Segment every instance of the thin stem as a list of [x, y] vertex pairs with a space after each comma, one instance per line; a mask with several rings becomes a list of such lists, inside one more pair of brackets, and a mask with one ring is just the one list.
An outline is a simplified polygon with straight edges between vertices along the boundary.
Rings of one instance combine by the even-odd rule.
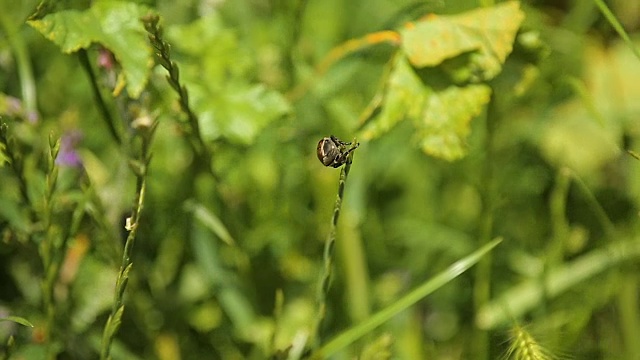
[[163, 40], [163, 31], [159, 23], [159, 17], [155, 14], [150, 14], [142, 18], [142, 19], [150, 41], [156, 51], [156, 55], [161, 66], [168, 71], [167, 81], [179, 96], [179, 102], [181, 109], [187, 116], [187, 123], [182, 122], [181, 125], [185, 133], [189, 135], [188, 139], [193, 151], [199, 159], [201, 163], [204, 163], [213, 176], [216, 177], [211, 164], [211, 155], [202, 137], [199, 126], [199, 120], [189, 104], [189, 98], [187, 88], [181, 83], [179, 69], [177, 65], [171, 58], [170, 44]]
[[335, 244], [336, 238], [336, 231], [342, 204], [345, 186], [351, 166], [353, 153], [350, 153], [348, 160], [345, 165], [341, 170], [339, 181], [338, 192], [334, 208], [329, 234], [324, 246], [323, 259], [324, 264], [317, 295], [318, 303], [318, 312], [315, 324], [313, 330], [313, 334], [315, 334], [315, 342], [319, 344], [319, 336], [321, 326], [326, 314], [327, 298], [331, 283], [331, 278], [333, 269]]
[[622, 25], [611, 11], [603, 0], [593, 0], [599, 9], [606, 19], [614, 29], [627, 45], [637, 58], [640, 60], [640, 49], [636, 46], [627, 33]]
[[50, 13], [52, 9], [54, 6], [54, 0], [42, 0], [38, 5], [34, 13], [29, 18], [29, 20], [35, 20], [43, 18], [46, 14]]
[[[493, 232], [494, 216], [494, 195], [493, 190], [494, 176], [493, 172], [494, 152], [494, 134], [497, 114], [495, 100], [493, 96], [488, 106], [485, 120], [486, 124], [485, 147], [485, 157], [481, 175], [481, 183], [483, 203], [482, 212], [480, 219], [480, 246], [487, 244], [490, 240]], [[476, 312], [485, 304], [490, 300], [490, 288], [492, 255], [488, 254], [479, 261], [475, 274], [475, 280], [473, 292], [474, 306]], [[489, 344], [489, 340], [487, 332], [480, 329], [476, 329], [473, 339], [472, 346], [472, 357], [481, 360], [488, 358]]]
[[15, 150], [15, 142], [9, 137], [8, 130], [8, 125], [5, 123], [0, 123], [0, 143], [4, 147], [4, 151], [3, 151], [9, 162], [11, 169], [16, 177], [23, 204], [29, 209], [29, 217], [32, 223], [35, 223], [37, 217], [32, 203], [29, 196], [27, 182], [24, 173], [24, 164], [19, 153]]
[[552, 268], [559, 265], [562, 261], [564, 257], [564, 248], [567, 237], [568, 239], [570, 228], [566, 216], [566, 207], [571, 175], [570, 170], [566, 168], [562, 168], [557, 171], [554, 187], [551, 196], [549, 205], [550, 213], [550, 218], [553, 234], [551, 241], [548, 245], [547, 251], [547, 255], [548, 262], [547, 266]]
[[45, 234], [44, 238], [40, 244], [40, 250], [44, 271], [44, 276], [41, 283], [43, 295], [43, 305], [46, 313], [47, 359], [54, 359], [56, 358], [53, 339], [55, 333], [55, 309], [53, 289], [58, 273], [59, 267], [56, 260], [60, 257], [59, 253], [62, 247], [58, 241], [60, 234], [58, 230], [52, 223], [54, 207], [53, 202], [53, 195], [56, 189], [58, 174], [58, 168], [55, 163], [60, 147], [60, 143], [59, 139], [55, 141], [50, 137], [49, 146], [49, 155], [47, 159], [47, 169], [45, 178], [44, 209], [42, 218]]
[[80, 49], [78, 52], [78, 56], [81, 65], [87, 74], [89, 79], [96, 103], [97, 104], [103, 119], [107, 126], [111, 135], [118, 145], [122, 145], [122, 141], [115, 126], [115, 122], [101, 94], [97, 80], [90, 63], [86, 50]]
[[617, 296], [617, 305], [619, 316], [620, 329], [628, 357], [628, 359], [632, 359], [640, 353], [640, 343], [636, 340], [640, 338], [640, 313], [638, 310], [639, 299], [637, 290], [640, 282], [636, 273], [627, 274], [625, 281], [620, 284], [621, 287]]
[[3, 28], [14, 53], [18, 70], [22, 96], [29, 120], [34, 120], [37, 113], [36, 86], [27, 48], [24, 42], [24, 37], [19, 35], [19, 28], [11, 20], [6, 11], [0, 12], [0, 24]]
[[605, 235], [610, 239], [614, 239], [616, 236], [616, 231], [615, 226], [600, 203], [597, 199], [593, 193], [580, 177], [577, 173], [573, 172], [571, 174], [576, 183], [585, 196], [587, 201], [597, 218], [603, 228]]
[[136, 238], [144, 202], [146, 191], [146, 180], [148, 167], [151, 159], [150, 152], [150, 145], [157, 123], [155, 123], [148, 128], [140, 130], [142, 142], [140, 149], [140, 156], [136, 159], [131, 159], [130, 164], [132, 169], [136, 176], [136, 200], [131, 215], [127, 220], [126, 228], [129, 232], [124, 247], [121, 264], [116, 282], [116, 286], [111, 313], [104, 327], [101, 352], [100, 358], [103, 360], [110, 359], [110, 355], [111, 345], [121, 323], [121, 319], [124, 311], [124, 295], [129, 279], [129, 273], [133, 265], [132, 256], [133, 246]]

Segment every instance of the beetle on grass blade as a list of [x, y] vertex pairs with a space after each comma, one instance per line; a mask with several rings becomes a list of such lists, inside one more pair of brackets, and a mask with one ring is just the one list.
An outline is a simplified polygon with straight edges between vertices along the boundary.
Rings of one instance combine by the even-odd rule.
[[359, 147], [359, 143], [352, 144], [351, 142], [345, 142], [332, 135], [329, 137], [325, 137], [318, 142], [317, 149], [317, 157], [325, 166], [329, 167], [337, 168], [343, 165], [349, 161], [349, 154]]

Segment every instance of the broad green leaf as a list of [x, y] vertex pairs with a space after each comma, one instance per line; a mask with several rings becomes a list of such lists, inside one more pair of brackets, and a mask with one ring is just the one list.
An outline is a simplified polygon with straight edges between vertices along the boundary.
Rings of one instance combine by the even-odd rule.
[[187, 24], [167, 27], [166, 35], [175, 53], [186, 55], [184, 60], [179, 62], [181, 73], [209, 87], [218, 87], [230, 82], [234, 83], [249, 76], [254, 66], [255, 56], [247, 49], [241, 47], [240, 42], [235, 31], [226, 27], [220, 15], [214, 12], [206, 16]]
[[168, 37], [172, 43], [176, 43], [175, 52], [187, 55], [179, 65], [194, 108], [199, 117], [202, 135], [207, 142], [221, 138], [225, 138], [233, 142], [246, 145], [251, 144], [265, 126], [290, 111], [290, 105], [281, 94], [262, 85], [252, 82], [255, 56], [247, 49], [241, 47], [235, 33], [223, 25], [221, 18], [214, 13], [187, 25], [168, 28]]
[[221, 136], [237, 143], [248, 145], [252, 143], [259, 134], [261, 130], [271, 122], [290, 111], [289, 105], [284, 98], [278, 92], [268, 89], [262, 85], [247, 85], [239, 87], [231, 87], [225, 91], [216, 92], [212, 93], [209, 102], [201, 104], [197, 109], [202, 112], [200, 118], [202, 135], [209, 141], [215, 140]]
[[470, 123], [473, 118], [478, 115], [489, 101], [491, 90], [487, 85], [471, 85], [466, 87], [459, 87], [453, 86], [439, 92], [435, 92], [428, 98], [422, 118], [416, 119], [417, 135], [421, 148], [426, 153], [436, 157], [451, 161], [461, 158], [466, 155], [466, 138], [470, 131]]
[[400, 55], [395, 58], [395, 65], [389, 77], [385, 92], [383, 107], [380, 114], [364, 128], [358, 137], [366, 140], [376, 138], [392, 129], [395, 125], [406, 117], [417, 116], [421, 111], [425, 100], [429, 91], [424, 85], [404, 56]]
[[511, 51], [515, 36], [524, 18], [524, 13], [520, 10], [519, 1], [510, 1], [491, 7], [482, 8], [458, 15], [450, 16], [429, 16], [419, 22], [411, 23], [401, 31], [402, 39], [402, 47], [412, 64], [417, 67], [435, 66], [446, 60], [468, 52], [474, 52], [471, 59], [473, 72], [481, 72], [484, 79], [489, 79], [497, 75], [501, 71], [501, 66]]
[[404, 56], [399, 56], [395, 65], [389, 77], [388, 84], [385, 90], [382, 108], [379, 114], [367, 124], [358, 137], [366, 140], [379, 137], [389, 131], [399, 122], [405, 119], [411, 119], [417, 131], [415, 135], [422, 150], [429, 155], [451, 161], [463, 157], [466, 153], [466, 138], [470, 131], [470, 121], [480, 113], [489, 100], [490, 88], [485, 85], [472, 85], [465, 87], [452, 86], [440, 91], [436, 91], [423, 83]]
[[86, 11], [68, 10], [50, 14], [39, 20], [27, 21], [30, 25], [61, 48], [64, 53], [72, 53], [82, 49], [87, 49], [94, 43], [100, 44], [112, 52], [122, 67], [129, 95], [135, 99], [140, 95], [148, 79], [153, 62], [152, 51], [147, 39], [145, 30], [139, 18], [148, 11], [145, 7], [133, 3], [120, 1], [97, 1]]

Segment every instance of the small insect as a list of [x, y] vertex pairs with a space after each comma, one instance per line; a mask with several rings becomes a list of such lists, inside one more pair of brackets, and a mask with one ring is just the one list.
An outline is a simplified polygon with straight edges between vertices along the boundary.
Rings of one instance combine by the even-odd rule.
[[343, 165], [349, 161], [349, 154], [359, 147], [359, 143], [352, 144], [351, 142], [344, 142], [332, 135], [329, 137], [325, 137], [318, 142], [317, 149], [317, 157], [325, 166], [329, 167], [337, 168]]

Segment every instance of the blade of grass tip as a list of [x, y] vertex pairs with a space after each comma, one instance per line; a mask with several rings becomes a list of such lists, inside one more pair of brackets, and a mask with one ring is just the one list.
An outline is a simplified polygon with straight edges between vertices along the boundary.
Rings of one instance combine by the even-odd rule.
[[32, 324], [27, 320], [21, 317], [13, 316], [7, 316], [9, 317], [0, 318], [0, 322], [5, 321], [10, 321], [29, 327], [34, 327], [34, 325]]
[[603, 0], [593, 0], [598, 7], [606, 19], [611, 25], [618, 34], [625, 42], [637, 58], [640, 60], [640, 50], [633, 43], [629, 36], [624, 29], [622, 25], [611, 11], [607, 6]]
[[225, 243], [230, 246], [235, 246], [235, 241], [219, 217], [218, 217], [208, 209], [199, 203], [192, 200], [189, 200], [184, 203], [184, 209], [193, 213], [194, 217], [210, 230]]
[[453, 264], [445, 270], [428, 280], [405, 296], [378, 312], [365, 321], [343, 332], [335, 337], [323, 346], [320, 349], [316, 355], [320, 358], [325, 358], [354, 342], [377, 327], [441, 287], [445, 285], [466, 271], [474, 265], [484, 256], [499, 244], [503, 240], [500, 238], [493, 240], [471, 254]]

